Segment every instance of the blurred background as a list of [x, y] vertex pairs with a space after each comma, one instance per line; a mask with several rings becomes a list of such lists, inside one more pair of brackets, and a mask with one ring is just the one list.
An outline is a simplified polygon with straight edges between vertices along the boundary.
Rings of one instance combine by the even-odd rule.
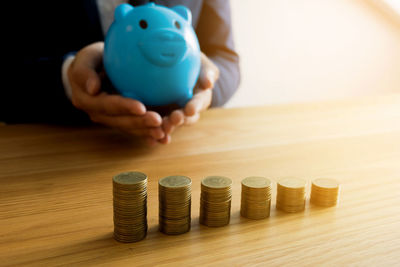
[[400, 0], [253, 0], [249, 1], [231, 0], [234, 36], [237, 49], [240, 54], [242, 78], [239, 90], [226, 107], [303, 102], [351, 97], [362, 95], [381, 94], [400, 91]]

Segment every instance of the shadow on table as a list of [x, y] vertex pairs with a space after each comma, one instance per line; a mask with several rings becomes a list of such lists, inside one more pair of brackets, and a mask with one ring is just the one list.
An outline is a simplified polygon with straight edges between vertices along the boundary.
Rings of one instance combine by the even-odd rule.
[[[239, 210], [232, 212], [230, 224], [224, 227], [209, 227], [199, 224], [199, 217], [192, 218], [191, 230], [185, 234], [177, 235], [167, 235], [158, 231], [158, 223], [150, 225], [145, 239], [135, 243], [121, 243], [114, 240], [112, 231], [104, 232], [100, 234], [88, 234], [66, 246], [47, 249], [43, 248], [42, 254], [50, 255], [41, 263], [52, 264], [62, 263], [67, 264], [98, 265], [96, 264], [130, 263], [139, 265], [151, 262], [153, 265], [178, 262], [187, 259], [200, 251], [207, 251], [209, 246], [227, 246], [243, 242], [255, 242], [272, 238], [289, 228], [292, 233], [301, 234], [302, 229], [309, 229], [311, 223], [310, 217], [320, 216], [324, 218], [329, 209], [308, 206], [305, 212], [295, 213], [287, 213], [277, 210], [273, 205], [270, 217], [262, 220], [253, 220], [242, 217]], [[333, 218], [326, 218], [328, 222]]]

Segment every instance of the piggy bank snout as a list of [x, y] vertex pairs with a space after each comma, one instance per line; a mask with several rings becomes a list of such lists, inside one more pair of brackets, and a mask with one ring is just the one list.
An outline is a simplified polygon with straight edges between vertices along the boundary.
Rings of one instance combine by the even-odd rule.
[[147, 33], [138, 43], [140, 50], [146, 59], [150, 62], [155, 65], [164, 66], [171, 66], [176, 64], [182, 60], [187, 50], [188, 50], [187, 43], [183, 36], [178, 32], [174, 30], [164, 29], [158, 29]]

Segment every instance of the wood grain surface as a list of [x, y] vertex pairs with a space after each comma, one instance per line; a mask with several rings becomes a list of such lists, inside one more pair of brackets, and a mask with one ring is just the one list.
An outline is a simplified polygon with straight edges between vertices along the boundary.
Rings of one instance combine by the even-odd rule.
[[[207, 111], [196, 125], [180, 128], [173, 136], [173, 144], [148, 148], [133, 138], [102, 127], [84, 128], [37, 125], [17, 125], [0, 127], [0, 265], [69, 265], [73, 266], [108, 265], [146, 266], [164, 265], [179, 266], [204, 265], [225, 266], [288, 266], [341, 266], [345, 265], [368, 266], [392, 266], [400, 263], [400, 95], [391, 95], [324, 103], [229, 109], [215, 109]], [[112, 238], [112, 188], [111, 177], [117, 173], [131, 170], [141, 171], [149, 175], [148, 206], [149, 231], [146, 239], [136, 243], [127, 244], [119, 243]], [[287, 175], [311, 180], [318, 177], [333, 177], [341, 182], [342, 187], [339, 206], [332, 208], [320, 208], [307, 203], [305, 212], [286, 214], [275, 209], [276, 180]], [[176, 174], [192, 177], [192, 230], [185, 235], [167, 236], [158, 231], [158, 200], [157, 183], [159, 178]], [[224, 175], [234, 179], [231, 224], [221, 228], [209, 228], [198, 224], [200, 189], [200, 180], [207, 175]], [[240, 217], [240, 180], [250, 175], [261, 175], [274, 180], [271, 218], [256, 221]]]

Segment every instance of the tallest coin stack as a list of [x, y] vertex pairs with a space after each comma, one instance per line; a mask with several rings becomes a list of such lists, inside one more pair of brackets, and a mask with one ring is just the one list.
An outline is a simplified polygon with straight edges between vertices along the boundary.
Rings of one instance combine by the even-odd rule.
[[141, 240], [147, 235], [147, 176], [140, 172], [124, 172], [113, 177], [113, 200], [114, 222], [114, 237], [117, 241], [124, 242], [136, 242]]

